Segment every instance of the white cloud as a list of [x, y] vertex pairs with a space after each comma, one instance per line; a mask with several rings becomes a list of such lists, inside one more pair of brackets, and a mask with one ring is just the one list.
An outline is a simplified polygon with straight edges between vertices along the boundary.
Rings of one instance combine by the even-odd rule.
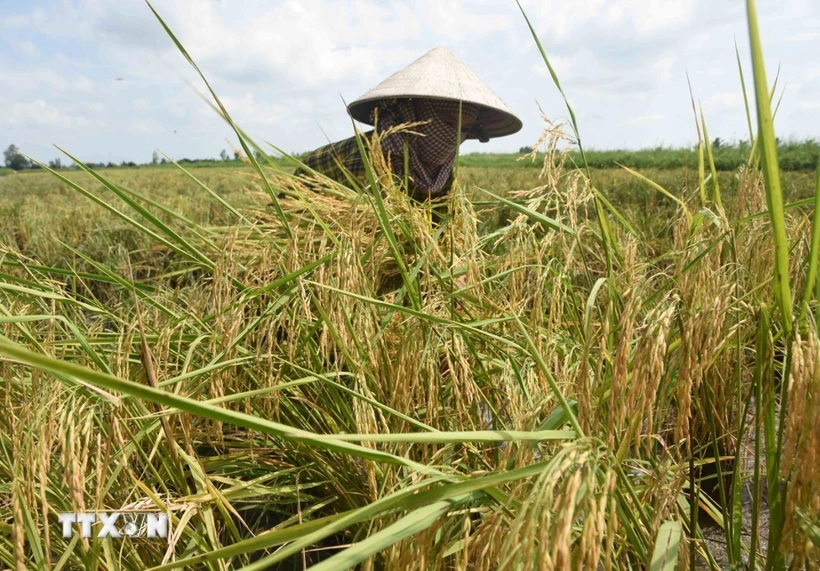
[[69, 89], [76, 92], [90, 94], [94, 92], [94, 85], [92, 81], [86, 77], [81, 76], [70, 82]]
[[43, 67], [22, 67], [18, 69], [0, 67], [0, 84], [4, 85], [4, 90], [13, 90], [20, 93], [41, 95], [45, 92], [51, 95], [59, 95], [67, 92], [84, 93], [93, 93], [95, 84], [88, 78], [81, 75], [70, 75], [62, 71]]
[[[419, 54], [418, 50], [407, 48], [422, 36], [440, 43], [452, 43], [509, 27], [512, 13], [494, 3], [489, 13], [477, 14], [473, 4], [462, 1], [443, 4], [433, 0], [425, 0], [409, 6], [399, 2], [386, 3], [375, 0], [344, 2], [313, 0], [272, 3], [260, 0], [243, 2], [241, 10], [229, 2], [204, 2], [200, 0], [179, 0], [156, 5], [156, 9], [201, 67], [212, 74], [245, 82], [282, 80], [285, 76], [299, 87], [313, 88], [344, 78], [376, 79], [385, 72]], [[102, 0], [83, 0], [74, 4], [63, 4], [35, 27], [41, 33], [105, 43], [112, 56], [133, 62], [134, 53], [151, 52], [162, 57], [178, 57], [175, 49], [152, 14], [141, 2], [129, 1], [114, 3]]]
[[636, 29], [643, 34], [655, 33], [672, 29], [689, 23], [693, 20], [694, 12], [694, 2], [690, 0], [671, 0], [651, 2], [638, 2], [633, 0], [630, 4], [636, 20]]
[[[245, 130], [290, 150], [305, 150], [333, 139], [351, 135], [351, 127], [339, 95], [350, 101], [436, 45], [448, 46], [520, 115], [525, 126], [519, 134], [482, 145], [468, 141], [463, 152], [515, 149], [536, 140], [542, 125], [536, 99], [550, 118], [559, 119], [568, 114], [516, 5], [506, 0], [418, 0], [410, 4], [402, 0], [242, 0], [171, 0], [153, 3]], [[141, 0], [41, 0], [34, 9], [23, 3], [0, 16], [0, 33], [12, 49], [0, 56], [0, 107], [16, 112], [0, 119], [13, 142], [51, 154], [44, 144], [56, 140], [94, 161], [112, 155], [135, 160], [147, 160], [155, 146], [175, 156], [216, 156], [232, 132], [185, 82], [206, 90]], [[573, 106], [587, 147], [634, 147], [656, 144], [690, 144], [695, 134], [685, 73], [691, 77], [695, 97], [708, 113], [710, 135], [727, 139], [747, 131], [733, 49], [736, 37], [749, 86], [751, 82], [744, 8], [738, 3], [695, 0], [521, 0]], [[820, 116], [815, 113], [820, 74], [813, 55], [820, 51], [820, 4], [814, 0], [759, 0], [758, 7], [771, 82], [778, 62], [783, 62], [782, 84], [790, 83], [777, 124], [778, 135], [815, 136], [820, 132]]]
[[13, 14], [0, 19], [0, 29], [5, 29], [24, 28], [28, 24], [29, 18], [26, 16]]
[[15, 46], [16, 50], [26, 56], [32, 56], [37, 55], [38, 51], [34, 43], [28, 40], [24, 40], [17, 42]]
[[88, 126], [93, 122], [84, 117], [66, 112], [61, 109], [48, 103], [43, 99], [37, 99], [30, 102], [20, 102], [12, 104], [0, 117], [0, 126], [12, 129], [19, 128], [23, 129], [41, 127], [62, 131], [72, 129], [81, 129]]
[[743, 96], [739, 87], [736, 91], [716, 93], [704, 100], [704, 108], [709, 109], [715, 109], [723, 107], [739, 107], [744, 105]]
[[155, 136], [167, 128], [159, 120], [148, 117], [142, 117], [129, 120], [125, 127], [125, 132], [134, 135]]
[[660, 113], [656, 114], [649, 114], [640, 116], [633, 119], [629, 120], [629, 124], [638, 125], [649, 123], [654, 123], [660, 121], [666, 120], [666, 114]]
[[674, 75], [674, 73], [677, 69], [676, 65], [677, 59], [671, 56], [667, 56], [656, 61], [652, 66], [652, 71], [656, 73], [658, 77], [661, 81], [669, 81]]
[[586, 32], [605, 29], [617, 31], [627, 40], [626, 31], [632, 38], [656, 35], [670, 28], [680, 27], [693, 21], [695, 13], [695, 0], [578, 0], [571, 2], [560, 0], [549, 0], [543, 1], [529, 0], [521, 3], [530, 18], [540, 23], [539, 27], [550, 36], [557, 35], [560, 39], [572, 35], [584, 36]]

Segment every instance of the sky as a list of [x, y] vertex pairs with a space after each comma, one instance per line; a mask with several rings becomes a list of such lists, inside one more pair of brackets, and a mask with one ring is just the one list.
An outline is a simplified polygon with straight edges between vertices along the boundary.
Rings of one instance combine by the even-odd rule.
[[[545, 125], [541, 110], [550, 121], [567, 121], [567, 111], [514, 0], [350, 0], [154, 0], [153, 5], [196, 62], [238, 125], [257, 141], [268, 141], [289, 152], [301, 152], [354, 134], [344, 106], [437, 45], [449, 48], [516, 112], [525, 125], [519, 133], [483, 143], [467, 141], [461, 152], [512, 152], [536, 142]], [[231, 130], [201, 98], [206, 88], [142, 0], [0, 0], [0, 148], [13, 144], [44, 163], [61, 155], [55, 145], [87, 162], [148, 162], [156, 148], [174, 158], [217, 158], [221, 150], [239, 146]], [[688, 73], [696, 101], [702, 105], [710, 136], [730, 141], [749, 137], [736, 60], [736, 41], [749, 86], [751, 79], [745, 1], [729, 0], [521, 0], [576, 113], [582, 140], [586, 148], [606, 149], [693, 145], [697, 139], [687, 80]], [[786, 87], [774, 127], [781, 138], [814, 138], [820, 136], [820, 8], [819, 0], [758, 0], [757, 5], [769, 83], [780, 65], [780, 87]]]

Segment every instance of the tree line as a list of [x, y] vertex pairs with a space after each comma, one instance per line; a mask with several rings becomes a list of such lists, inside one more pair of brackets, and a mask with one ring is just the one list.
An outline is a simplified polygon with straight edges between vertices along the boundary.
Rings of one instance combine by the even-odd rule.
[[[592, 168], [612, 168], [620, 164], [635, 169], [659, 169], [698, 168], [698, 152], [692, 147], [682, 148], [659, 147], [651, 149], [631, 150], [586, 150], [586, 163]], [[817, 169], [820, 155], [820, 141], [814, 139], [798, 140], [777, 140], [780, 169], [791, 171], [807, 171]], [[460, 155], [460, 164], [467, 166], [486, 167], [540, 167], [540, 161], [520, 161], [521, 156], [532, 153], [531, 147], [521, 147], [517, 153], [473, 153]], [[749, 141], [728, 142], [716, 137], [709, 145], [716, 170], [734, 170], [746, 162], [751, 148]], [[16, 171], [41, 168], [17, 150], [16, 145], [10, 145], [4, 152], [5, 166]], [[224, 148], [217, 158], [192, 159], [184, 158], [175, 161], [180, 164], [191, 164], [216, 165], [241, 161], [243, 157], [239, 151], [233, 150], [230, 155]], [[169, 160], [154, 151], [150, 162], [140, 164], [130, 161], [101, 163], [87, 162], [83, 164], [93, 169], [123, 167], [132, 167], [169, 164]], [[47, 163], [51, 169], [72, 168], [74, 164], [64, 165], [59, 157]], [[582, 158], [575, 153], [570, 153], [571, 159], [580, 165]], [[293, 157], [302, 158], [306, 153], [294, 153]], [[257, 151], [256, 158], [261, 158]]]
[[[38, 164], [31, 161], [12, 143], [4, 152], [4, 163], [6, 167], [16, 171], [28, 170], [41, 168]], [[119, 163], [110, 162], [83, 162], [88, 167], [94, 169], [103, 168], [132, 167], [169, 164], [168, 158], [160, 157], [159, 152], [153, 151], [151, 162], [139, 163], [124, 160]], [[234, 149], [232, 158], [224, 148], [217, 159], [206, 158], [202, 159], [195, 159], [183, 158], [176, 161], [178, 163], [192, 164], [201, 163], [218, 163], [236, 161], [241, 161], [242, 154]], [[47, 162], [47, 167], [56, 170], [64, 168], [73, 168], [74, 164], [64, 164], [60, 157]], [[261, 158], [260, 154], [256, 152], [256, 159]]]

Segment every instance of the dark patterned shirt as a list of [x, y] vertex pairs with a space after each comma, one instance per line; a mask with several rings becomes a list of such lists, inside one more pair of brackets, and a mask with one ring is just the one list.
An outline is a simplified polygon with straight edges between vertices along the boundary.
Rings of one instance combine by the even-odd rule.
[[[395, 132], [382, 137], [381, 144], [383, 152], [389, 156], [394, 174], [400, 179], [404, 177], [405, 149], [409, 166], [409, 193], [419, 200], [446, 195], [451, 188], [453, 181], [453, 168], [458, 141], [464, 141], [466, 130], [458, 137], [457, 128], [440, 120], [440, 113], [458, 113], [460, 104], [456, 101], [420, 99], [403, 99], [386, 103], [382, 107], [382, 114], [377, 123], [381, 133], [402, 124], [428, 121], [413, 128], [411, 132]], [[302, 162], [307, 166], [342, 184], [349, 185], [349, 176], [361, 186], [365, 185], [366, 173], [355, 136], [348, 139], [321, 147], [305, 157]], [[462, 116], [474, 119], [479, 111], [476, 105], [464, 104], [461, 108]], [[296, 171], [296, 175], [308, 175], [307, 171], [301, 168]], [[368, 138], [374, 134], [372, 130], [361, 136]]]

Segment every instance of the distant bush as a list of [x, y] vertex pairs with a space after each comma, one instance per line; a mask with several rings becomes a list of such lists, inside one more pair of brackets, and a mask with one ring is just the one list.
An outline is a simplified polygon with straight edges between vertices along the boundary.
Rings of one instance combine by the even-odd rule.
[[[695, 148], [669, 148], [660, 147], [652, 149], [632, 150], [586, 150], [587, 162], [591, 168], [611, 168], [620, 164], [634, 169], [651, 168], [659, 169], [698, 168], [698, 157]], [[789, 171], [816, 170], [820, 154], [820, 141], [810, 139], [802, 141], [780, 141], [778, 147], [778, 156], [781, 169]], [[716, 169], [722, 171], [735, 170], [747, 160], [751, 148], [747, 140], [732, 144], [716, 139], [712, 149]], [[541, 161], [517, 160], [520, 154], [494, 154], [474, 153], [460, 156], [460, 164], [466, 166], [489, 167], [495, 166], [541, 167]], [[574, 152], [569, 155], [574, 162], [581, 164], [580, 153]]]

